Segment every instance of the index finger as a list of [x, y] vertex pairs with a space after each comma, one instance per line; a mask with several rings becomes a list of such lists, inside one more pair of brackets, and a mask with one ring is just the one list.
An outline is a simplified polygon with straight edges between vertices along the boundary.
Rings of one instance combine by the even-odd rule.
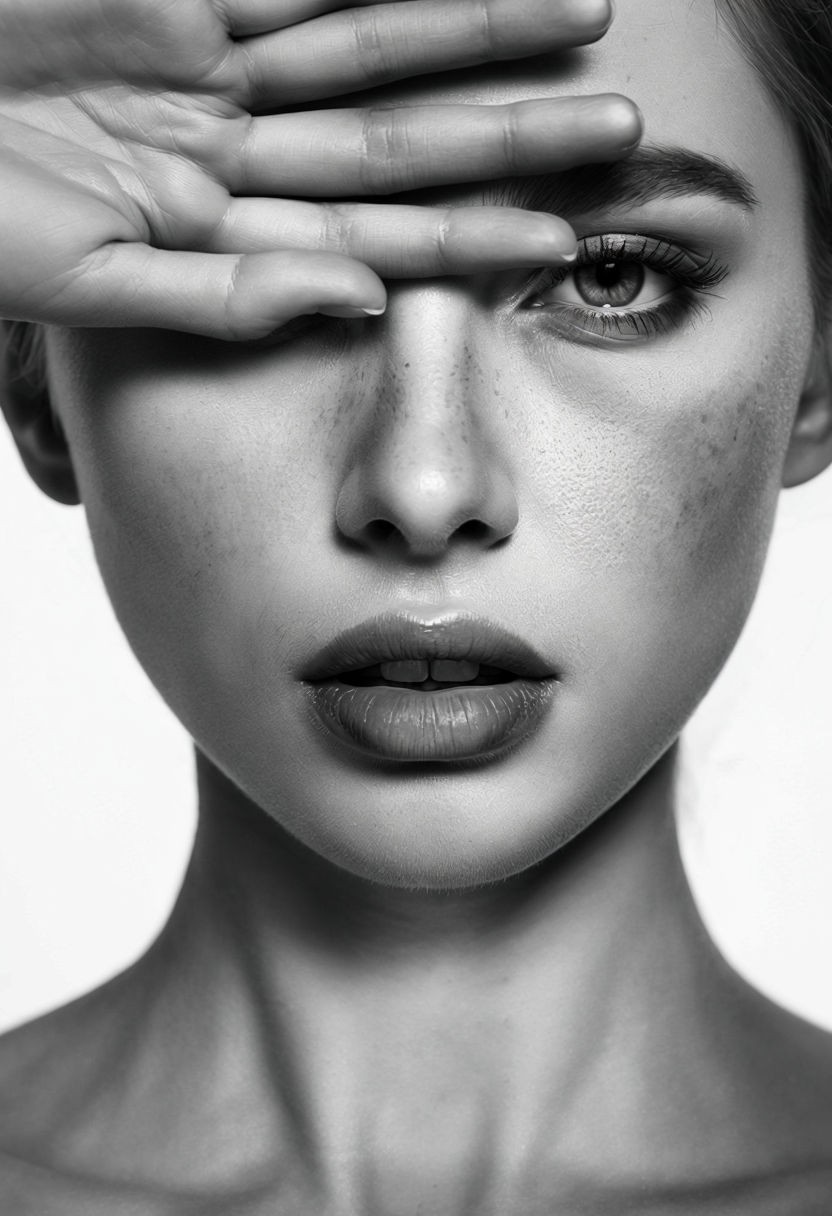
[[595, 41], [607, 30], [612, 14], [609, 0], [452, 0], [405, 0], [401, 2], [355, 7], [237, 43], [246, 61], [250, 108], [260, 111], [360, 91], [410, 77], [563, 50]]

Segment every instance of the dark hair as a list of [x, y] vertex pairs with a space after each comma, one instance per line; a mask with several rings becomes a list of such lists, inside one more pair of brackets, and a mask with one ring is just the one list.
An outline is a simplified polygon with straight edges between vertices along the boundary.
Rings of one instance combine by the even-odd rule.
[[[808, 219], [809, 251], [812, 262], [815, 311], [819, 326], [832, 318], [832, 0], [716, 0], [730, 32], [790, 123], [799, 142], [805, 172]], [[18, 376], [42, 387], [43, 365], [40, 327], [15, 321], [3, 323], [7, 355], [12, 355]]]
[[809, 250], [812, 261], [816, 314], [820, 325], [832, 317], [832, 0], [717, 0], [728, 26], [745, 55], [792, 126], [799, 141], [805, 172], [808, 213]]

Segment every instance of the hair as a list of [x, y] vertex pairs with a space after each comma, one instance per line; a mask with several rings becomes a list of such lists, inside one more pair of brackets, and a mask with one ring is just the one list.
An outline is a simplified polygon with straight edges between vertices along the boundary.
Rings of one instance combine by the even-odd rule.
[[[809, 253], [812, 261], [814, 309], [819, 328], [832, 320], [832, 0], [715, 0], [732, 35], [796, 134], [804, 167], [808, 218]], [[41, 327], [24, 321], [3, 322], [6, 365], [14, 368], [15, 377], [25, 380], [33, 391], [45, 392], [45, 376]]]
[[820, 327], [832, 319], [832, 2], [828, 0], [716, 0], [741, 50], [754, 68], [797, 135], [804, 168], [808, 214], [809, 253], [812, 260], [815, 313]]

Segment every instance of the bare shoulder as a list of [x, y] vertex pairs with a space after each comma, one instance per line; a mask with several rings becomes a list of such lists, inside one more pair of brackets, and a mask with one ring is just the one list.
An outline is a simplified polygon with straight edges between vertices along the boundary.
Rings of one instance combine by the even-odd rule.
[[[184, 1152], [171, 1116], [183, 1094], [168, 1060], [156, 1055], [145, 1031], [153, 1008], [140, 970], [131, 968], [99, 989], [0, 1037], [0, 1216], [184, 1216], [272, 1216], [283, 1211], [281, 1178], [238, 1170], [221, 1183], [178, 1166], [199, 1154]], [[205, 1133], [207, 1127], [186, 1099], [187, 1125]]]
[[737, 1075], [762, 1123], [774, 1136], [783, 1137], [789, 1121], [797, 1128], [807, 1164], [814, 1163], [825, 1169], [832, 1169], [832, 1033], [791, 1012], [768, 998], [734, 974], [735, 1002], [732, 1015], [734, 1033], [723, 1047], [734, 1050], [741, 1064]]
[[0, 1212], [21, 1216], [81, 1216], [167, 1216], [174, 1209], [147, 1204], [149, 1196], [129, 1195], [83, 1167], [82, 1141], [94, 1139], [98, 1122], [106, 1116], [99, 1096], [107, 1091], [107, 1079], [117, 1067], [118, 1019], [112, 1012], [118, 1010], [125, 984], [121, 976], [106, 985], [58, 1009], [0, 1036]]
[[108, 1010], [117, 998], [121, 984], [118, 978], [91, 993], [0, 1036], [0, 1148], [13, 1150], [25, 1148], [34, 1140], [41, 1146], [78, 1114], [86, 1096], [95, 1090], [97, 1082], [112, 1064], [113, 1019]]
[[[708, 1046], [709, 1065], [700, 1078], [690, 1078], [691, 1085], [705, 1084], [699, 1096], [704, 1120], [711, 1123], [709, 1142], [724, 1145], [724, 1187], [716, 1188], [726, 1199], [712, 1208], [717, 1213], [757, 1216], [826, 1216], [832, 1211], [832, 1033], [779, 1006], [731, 970], [727, 991], [727, 1017], [713, 1017], [713, 1037]], [[704, 1203], [690, 1207], [691, 1213], [712, 1209]]]

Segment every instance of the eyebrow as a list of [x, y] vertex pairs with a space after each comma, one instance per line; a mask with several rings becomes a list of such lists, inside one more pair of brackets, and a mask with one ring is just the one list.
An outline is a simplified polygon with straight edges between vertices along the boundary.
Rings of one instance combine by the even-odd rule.
[[739, 169], [716, 157], [677, 147], [638, 148], [624, 161], [586, 165], [562, 172], [501, 181], [487, 188], [483, 203], [550, 212], [567, 216], [607, 210], [612, 206], [633, 207], [664, 198], [677, 198], [707, 195], [750, 211], [759, 203], [749, 179]]

